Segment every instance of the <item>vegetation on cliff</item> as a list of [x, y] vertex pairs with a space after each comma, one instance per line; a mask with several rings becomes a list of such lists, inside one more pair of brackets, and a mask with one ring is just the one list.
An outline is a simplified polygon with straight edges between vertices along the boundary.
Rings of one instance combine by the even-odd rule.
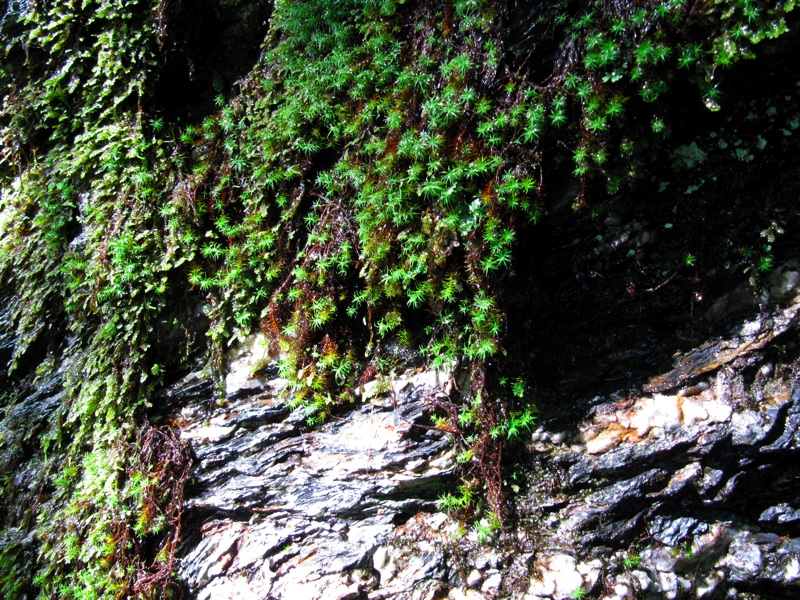
[[[515, 250], [553, 208], [548, 192], [568, 177], [578, 183], [572, 202], [575, 211], [597, 211], [602, 199], [620, 192], [670, 133], [674, 89], [690, 87], [698, 105], [720, 111], [725, 68], [756, 53], [760, 42], [785, 34], [793, 1], [719, 0], [710, 4], [671, 0], [608, 3], [588, 0], [547, 4], [527, 10], [487, 0], [430, 3], [396, 0], [275, 2], [258, 59], [234, 82], [223, 71], [185, 79], [208, 86], [187, 99], [169, 85], [176, 54], [189, 53], [191, 17], [179, 0], [10, 2], [2, 22], [0, 142], [0, 273], [14, 341], [4, 382], [3, 404], [15, 405], [22, 382], [57, 371], [63, 378], [64, 398], [39, 440], [47, 469], [28, 523], [5, 522], [6, 529], [34, 530], [39, 554], [31, 563], [19, 542], [0, 547], [1, 584], [6, 597], [33, 592], [44, 598], [156, 597], [178, 589], [169, 578], [180, 521], [179, 504], [187, 460], [168, 435], [146, 425], [157, 389], [210, 339], [209, 368], [219, 379], [229, 343], [259, 327], [268, 335], [294, 402], [314, 425], [353, 400], [356, 387], [375, 376], [385, 376], [416, 351], [433, 367], [468, 374], [464, 396], [441, 408], [440, 426], [454, 433], [464, 465], [464, 486], [442, 503], [473, 517], [483, 510], [498, 527], [503, 515], [502, 451], [533, 422], [534, 406], [523, 367], [506, 357], [506, 289], [515, 268]], [[5, 505], [23, 496], [8, 474], [3, 479]]]

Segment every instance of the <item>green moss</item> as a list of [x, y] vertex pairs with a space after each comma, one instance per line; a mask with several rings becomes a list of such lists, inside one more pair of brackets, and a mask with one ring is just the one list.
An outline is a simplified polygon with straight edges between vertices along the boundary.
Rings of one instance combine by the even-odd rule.
[[[502, 288], [514, 271], [516, 245], [547, 213], [546, 180], [569, 171], [584, 184], [598, 182], [613, 195], [643, 155], [670, 135], [669, 97], [675, 80], [694, 83], [698, 97], [712, 111], [721, 107], [718, 71], [753, 54], [758, 44], [785, 32], [784, 5], [737, 0], [698, 6], [679, 0], [655, 2], [616, 12], [616, 5], [588, 0], [546, 24], [560, 44], [553, 76], [541, 83], [507, 64], [499, 24], [503, 8], [498, 3], [470, 0], [442, 3], [308, 0], [276, 3], [261, 58], [229, 98], [214, 88], [212, 112], [190, 123], [169, 120], [152, 104], [169, 32], [164, 3], [157, 0], [38, 3], [3, 31], [0, 186], [0, 273], [5, 288], [14, 290], [12, 375], [23, 376], [29, 351], [56, 329], [73, 338], [64, 367], [65, 399], [46, 438], [55, 492], [39, 511], [41, 597], [111, 597], [133, 588], [140, 558], [114, 546], [116, 528], [126, 525], [139, 537], [156, 533], [165, 524], [142, 511], [155, 468], [153, 461], [131, 470], [131, 443], [162, 376], [189, 354], [190, 307], [201, 304], [209, 320], [212, 365], [219, 371], [228, 341], [259, 326], [269, 334], [295, 405], [303, 405], [314, 424], [354, 396], [348, 392], [368, 373], [392, 371], [384, 349], [415, 344], [433, 368], [455, 367], [471, 374], [466, 400], [440, 423], [460, 439], [466, 482], [485, 481], [489, 509], [502, 516], [504, 495], [497, 465], [503, 444], [513, 442], [533, 421], [533, 407], [524, 385], [503, 386], [506, 324]], [[674, 157], [689, 168], [703, 161], [702, 150], [688, 145]], [[76, 471], [65, 480], [54, 466], [65, 461]], [[581, 192], [573, 205], [580, 211], [587, 200]], [[756, 268], [772, 268], [767, 253]], [[12, 564], [18, 555], [9, 551], [1, 558]]]

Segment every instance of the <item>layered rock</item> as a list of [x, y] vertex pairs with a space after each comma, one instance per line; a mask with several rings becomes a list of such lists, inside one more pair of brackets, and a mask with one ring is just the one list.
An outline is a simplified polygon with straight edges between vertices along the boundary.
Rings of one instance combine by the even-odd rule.
[[[427, 529], [442, 528], [444, 515], [435, 513], [435, 500], [452, 482], [455, 464], [449, 439], [430, 425], [435, 398], [447, 388], [446, 378], [423, 372], [394, 381], [388, 394], [375, 395], [342, 418], [335, 418], [315, 431], [306, 427], [302, 408], [291, 412], [280, 394], [285, 382], [276, 378], [261, 380], [246, 375], [253, 366], [252, 352], [238, 356], [228, 380], [228, 400], [220, 407], [211, 401], [211, 387], [191, 375], [169, 393], [176, 396], [193, 389], [194, 401], [182, 411], [182, 438], [191, 443], [197, 456], [196, 482], [187, 505], [188, 534], [180, 575], [197, 598], [355, 598], [367, 590], [383, 589], [384, 598], [393, 596], [392, 587], [401, 595], [430, 587], [431, 581], [442, 578], [446, 569], [441, 550], [415, 546], [413, 563], [403, 565], [402, 585], [391, 584], [399, 572], [398, 555], [386, 547], [387, 539], [410, 520]], [[428, 524], [416, 520], [420, 514], [430, 516]]]
[[[784, 363], [773, 360], [796, 355], [793, 339], [782, 340], [771, 352], [760, 352], [779, 335], [795, 328], [799, 306], [795, 300], [784, 309], [762, 309], [760, 316], [743, 324], [732, 338], [713, 341], [676, 357], [674, 369], [650, 380], [643, 390], [587, 399], [584, 405], [588, 415], [564, 444], [553, 444], [547, 431], [536, 432], [534, 450], [543, 453], [536, 461], [542, 471], [530, 474], [535, 480], [521, 506], [524, 513], [541, 522], [540, 552], [535, 559], [529, 594], [531, 598], [567, 598], [579, 588], [606, 598], [738, 597], [745, 592], [768, 598], [794, 597], [800, 587], [800, 543], [797, 517], [799, 472], [796, 466], [800, 444], [800, 362], [795, 358]], [[554, 473], [561, 484], [554, 490], [551, 479]]]
[[800, 371], [792, 336], [800, 310], [795, 293], [784, 284], [772, 290], [784, 303], [762, 308], [758, 316], [743, 323], [726, 339], [714, 340], [676, 357], [673, 368], [651, 379], [639, 391], [625, 390], [575, 401], [572, 411], [584, 415], [573, 430], [563, 430], [563, 419], [547, 418], [531, 436], [524, 456], [507, 482], [519, 491], [512, 502], [517, 514], [502, 533], [487, 538], [437, 510], [436, 498], [457, 483], [455, 455], [447, 435], [431, 426], [436, 401], [453, 393], [450, 374], [410, 371], [395, 380], [368, 383], [359, 404], [315, 430], [305, 426], [303, 409], [289, 410], [284, 387], [255, 337], [232, 356], [225, 403], [215, 403], [210, 384], [192, 374], [168, 392], [182, 407], [177, 420], [183, 439], [192, 445], [197, 458], [195, 481], [187, 500], [180, 574], [193, 598], [551, 598], [643, 598], [794, 597], [800, 588]]

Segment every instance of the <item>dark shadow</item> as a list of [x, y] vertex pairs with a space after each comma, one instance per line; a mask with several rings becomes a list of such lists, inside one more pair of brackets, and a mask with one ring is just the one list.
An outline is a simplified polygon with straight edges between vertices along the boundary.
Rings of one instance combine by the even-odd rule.
[[152, 100], [154, 112], [163, 114], [170, 121], [196, 122], [215, 110], [215, 98], [220, 94], [227, 98], [233, 93], [233, 84], [248, 73], [259, 58], [272, 10], [272, 2], [268, 0], [172, 0], [166, 4], [164, 11], [164, 45], [162, 52], [164, 63]]
[[551, 75], [557, 57], [561, 52], [561, 45], [565, 38], [564, 27], [554, 24], [559, 14], [575, 12], [574, 2], [563, 0], [551, 2], [527, 2], [523, 0], [509, 0], [502, 14], [500, 34], [505, 43], [505, 59], [508, 66], [513, 72], [524, 71], [530, 80], [537, 83], [542, 83]]
[[[795, 202], [800, 194], [800, 130], [791, 132], [789, 124], [800, 114], [800, 92], [795, 83], [800, 75], [800, 62], [792, 59], [800, 47], [800, 37], [787, 38], [778, 55], [743, 63], [723, 76], [723, 110], [714, 114], [703, 107], [696, 87], [674, 90], [668, 110], [671, 135], [639, 156], [635, 180], [611, 198], [597, 181], [578, 182], [565, 166], [552, 165], [543, 183], [549, 202], [546, 219], [519, 235], [515, 273], [506, 290], [508, 322], [506, 345], [517, 370], [534, 386], [541, 420], [547, 429], [574, 431], [598, 395], [641, 391], [651, 378], [671, 370], [676, 352], [686, 352], [710, 340], [726, 338], [747, 319], [758, 315], [760, 286], [766, 287], [772, 269], [800, 255], [800, 242], [793, 233], [800, 224]], [[571, 205], [582, 188], [587, 206], [575, 212]], [[768, 231], [775, 223], [782, 229], [772, 242]], [[760, 272], [760, 259], [769, 256], [771, 263]], [[691, 165], [695, 147], [703, 158]]]

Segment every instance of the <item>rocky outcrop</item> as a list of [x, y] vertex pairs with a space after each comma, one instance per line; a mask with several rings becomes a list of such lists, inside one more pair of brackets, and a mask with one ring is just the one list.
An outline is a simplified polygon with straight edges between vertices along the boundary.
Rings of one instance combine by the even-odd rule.
[[446, 376], [431, 372], [411, 373], [392, 382], [386, 394], [375, 394], [343, 418], [336, 418], [315, 431], [306, 427], [302, 408], [291, 412], [282, 398], [284, 382], [276, 378], [259, 379], [248, 376], [256, 363], [253, 350], [237, 356], [227, 380], [228, 400], [220, 407], [211, 401], [211, 387], [192, 375], [170, 391], [171, 396], [192, 395], [193, 401], [180, 412], [182, 437], [192, 444], [197, 458], [195, 481], [186, 509], [188, 534], [180, 574], [196, 598], [354, 598], [368, 590], [380, 590], [384, 597], [421, 592], [448, 575], [441, 549], [414, 547], [412, 562], [403, 566], [400, 583], [389, 584], [400, 572], [397, 555], [386, 548], [387, 541], [401, 526], [442, 529], [446, 516], [435, 513], [435, 501], [451, 482], [455, 464], [449, 439], [430, 425], [435, 396], [446, 392]]
[[792, 336], [800, 311], [794, 284], [798, 271], [787, 266], [773, 276], [772, 297], [780, 300], [740, 325], [728, 338], [712, 341], [674, 358], [674, 367], [636, 389], [576, 400], [572, 411], [582, 414], [572, 430], [564, 430], [562, 419], [544, 418], [507, 483], [517, 489], [515, 519], [502, 534], [484, 536], [437, 510], [436, 498], [457, 483], [455, 454], [446, 435], [430, 426], [437, 399], [453, 393], [450, 374], [410, 371], [394, 380], [366, 384], [360, 404], [317, 429], [306, 428], [302, 409], [291, 411], [286, 403], [285, 382], [278, 378], [256, 335], [231, 356], [225, 403], [214, 402], [211, 386], [195, 373], [171, 388], [167, 394], [182, 407], [174, 420], [196, 455], [195, 480], [187, 498], [180, 574], [192, 597], [201, 598], [549, 598], [651, 598], [794, 597], [800, 587], [800, 365]]
[[[587, 415], [561, 445], [552, 443], [553, 434], [543, 430], [534, 433], [537, 470], [529, 473], [534, 482], [519, 507], [529, 520], [539, 523], [539, 551], [534, 560], [528, 595], [533, 598], [564, 598], [591, 592], [603, 598], [700, 598], [739, 597], [746, 592], [769, 598], [794, 597], [800, 589], [800, 531], [797, 518], [800, 439], [800, 367], [793, 342], [788, 338], [765, 353], [768, 344], [795, 327], [800, 307], [795, 296], [782, 308], [761, 308], [759, 316], [743, 323], [731, 338], [711, 341], [675, 358], [675, 368], [649, 381], [641, 390], [591, 398], [582, 403]], [[774, 275], [773, 297], [790, 298], [797, 272], [790, 269]]]

